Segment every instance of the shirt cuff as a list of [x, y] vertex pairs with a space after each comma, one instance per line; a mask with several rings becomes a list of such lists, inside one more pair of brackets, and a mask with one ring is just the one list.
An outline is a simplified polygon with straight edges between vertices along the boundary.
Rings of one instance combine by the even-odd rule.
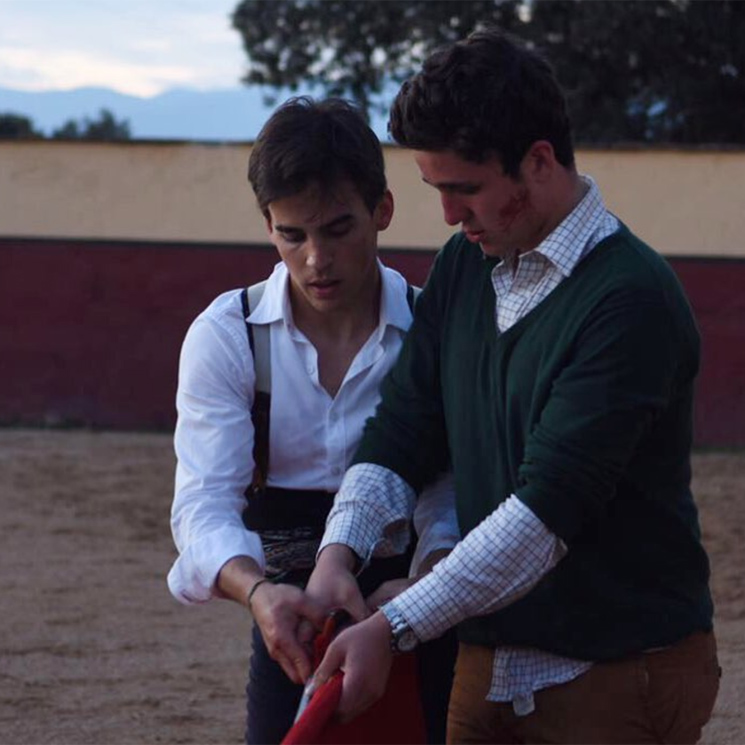
[[226, 562], [238, 556], [247, 556], [255, 560], [263, 572], [265, 565], [265, 559], [260, 537], [255, 533], [239, 528], [232, 528], [224, 530], [215, 531], [187, 546], [174, 563], [167, 577], [169, 590], [178, 601], [185, 604], [203, 603], [221, 595], [216, 588], [217, 575]]

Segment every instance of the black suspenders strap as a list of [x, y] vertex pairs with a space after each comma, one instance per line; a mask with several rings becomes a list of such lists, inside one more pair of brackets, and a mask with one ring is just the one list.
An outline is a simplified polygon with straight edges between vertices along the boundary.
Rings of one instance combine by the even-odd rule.
[[[250, 350], [254, 361], [254, 368], [256, 372], [256, 384], [251, 415], [254, 431], [254, 439], [253, 456], [255, 465], [253, 477], [249, 491], [260, 491], [265, 487], [268, 473], [269, 455], [269, 431], [270, 421], [271, 379], [269, 337], [269, 326], [258, 327], [257, 331], [261, 336], [261, 343], [257, 343], [253, 326], [248, 320], [251, 311], [255, 308], [263, 293], [265, 281], [249, 288], [244, 288], [241, 294], [241, 302]], [[254, 297], [250, 298], [249, 291]]]
[[412, 313], [414, 312], [415, 303], [417, 299], [421, 292], [421, 288], [407, 283], [407, 290], [406, 294], [407, 302]]

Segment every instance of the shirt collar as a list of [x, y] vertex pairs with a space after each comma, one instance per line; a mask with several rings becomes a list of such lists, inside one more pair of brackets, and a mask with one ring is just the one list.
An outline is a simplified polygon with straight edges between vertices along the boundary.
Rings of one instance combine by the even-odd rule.
[[588, 190], [575, 208], [534, 250], [550, 261], [565, 277], [569, 276], [581, 259], [595, 244], [594, 237], [598, 232], [607, 214], [607, 210], [597, 184], [590, 176], [580, 175], [582, 182], [588, 186]]
[[[289, 273], [284, 262], [278, 262], [267, 280], [266, 287], [261, 300], [249, 317], [251, 324], [268, 324], [281, 320], [292, 325], [292, 313], [289, 296]], [[390, 324], [406, 332], [411, 323], [412, 314], [407, 301], [407, 282], [397, 271], [385, 267], [378, 259], [381, 281], [380, 327], [383, 329]]]
[[289, 274], [284, 263], [279, 261], [275, 266], [271, 274], [266, 281], [265, 289], [260, 301], [248, 318], [252, 324], [268, 324], [286, 318], [291, 321], [292, 317], [290, 308], [288, 286]]
[[385, 267], [379, 262], [382, 283], [380, 313], [380, 324], [383, 329], [389, 325], [398, 328], [403, 331], [407, 331], [412, 322], [412, 312], [407, 299], [408, 284], [402, 275], [392, 269]]

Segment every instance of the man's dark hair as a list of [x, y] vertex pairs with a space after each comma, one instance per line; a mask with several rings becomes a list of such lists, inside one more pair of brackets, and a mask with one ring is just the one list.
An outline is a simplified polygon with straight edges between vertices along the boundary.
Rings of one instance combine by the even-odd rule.
[[394, 102], [390, 115], [389, 130], [394, 140], [406, 148], [428, 151], [452, 150], [461, 157], [472, 162], [482, 162], [490, 156], [499, 156], [506, 175], [517, 176], [521, 162], [531, 145], [540, 139], [552, 143], [558, 162], [567, 168], [574, 165], [572, 138], [564, 94], [549, 63], [538, 53], [514, 37], [493, 27], [470, 34], [467, 38], [436, 50], [424, 63], [421, 71], [403, 85]]
[[253, 146], [249, 160], [248, 177], [262, 212], [268, 216], [268, 206], [273, 201], [297, 194], [314, 183], [324, 191], [334, 189], [342, 179], [347, 179], [355, 186], [368, 209], [372, 212], [383, 196], [387, 187], [384, 158], [380, 141], [370, 128], [359, 110], [345, 100], [334, 98], [317, 101], [307, 96], [290, 98], [276, 110], [262, 128]]

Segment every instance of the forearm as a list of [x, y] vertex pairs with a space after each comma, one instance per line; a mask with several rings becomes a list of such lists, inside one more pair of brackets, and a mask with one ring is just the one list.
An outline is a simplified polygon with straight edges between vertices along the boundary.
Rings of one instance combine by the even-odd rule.
[[330, 568], [354, 572], [360, 560], [359, 556], [348, 546], [340, 543], [333, 543], [325, 546], [320, 550], [317, 559], [316, 566], [321, 569]]
[[216, 587], [223, 596], [248, 607], [248, 598], [249, 594], [259, 581], [264, 579], [264, 572], [255, 560], [247, 556], [237, 556], [225, 563], [217, 575]]
[[338, 543], [332, 543], [321, 549], [318, 555], [315, 568], [306, 586], [306, 594], [327, 612], [337, 608], [345, 608], [356, 620], [360, 620], [368, 614], [356, 580], [356, 574], [361, 565], [359, 556], [348, 546]]

